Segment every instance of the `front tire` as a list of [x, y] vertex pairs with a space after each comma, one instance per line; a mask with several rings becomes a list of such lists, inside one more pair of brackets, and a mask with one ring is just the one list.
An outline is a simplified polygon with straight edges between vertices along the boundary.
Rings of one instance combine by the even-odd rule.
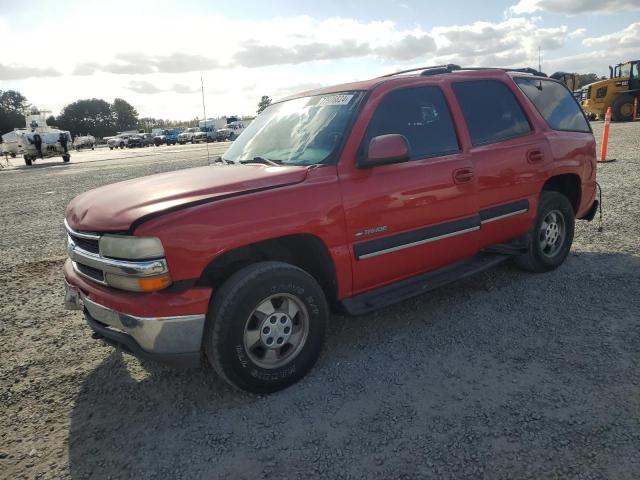
[[539, 273], [553, 270], [560, 266], [565, 260], [570, 250], [574, 236], [575, 216], [573, 208], [567, 197], [560, 193], [552, 191], [543, 191], [541, 195], [537, 214], [531, 234], [531, 240], [526, 254], [515, 257], [515, 261], [518, 266], [526, 270]]
[[318, 358], [322, 348], [328, 316], [328, 307], [323, 291], [314, 278], [300, 268], [281, 262], [261, 262], [244, 268], [234, 274], [225, 282], [211, 301], [204, 332], [204, 350], [209, 361], [220, 376], [236, 388], [259, 394], [271, 393], [286, 388], [299, 380], [309, 372]]

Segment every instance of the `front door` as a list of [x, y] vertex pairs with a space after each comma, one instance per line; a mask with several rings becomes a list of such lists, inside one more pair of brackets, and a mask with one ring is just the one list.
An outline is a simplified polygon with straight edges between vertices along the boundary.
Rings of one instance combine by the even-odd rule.
[[[347, 233], [353, 268], [354, 294], [442, 266], [477, 252], [478, 211], [475, 200], [475, 179], [469, 158], [461, 151], [445, 96], [438, 86], [421, 86], [374, 92], [368, 106], [354, 128], [354, 136], [360, 129], [362, 138], [358, 152], [346, 152], [338, 166], [347, 225]], [[403, 134], [409, 142], [412, 159], [401, 163], [365, 168], [358, 168], [357, 159], [365, 154], [372, 138], [387, 134]], [[374, 112], [366, 128], [359, 122], [366, 122], [369, 110]]]

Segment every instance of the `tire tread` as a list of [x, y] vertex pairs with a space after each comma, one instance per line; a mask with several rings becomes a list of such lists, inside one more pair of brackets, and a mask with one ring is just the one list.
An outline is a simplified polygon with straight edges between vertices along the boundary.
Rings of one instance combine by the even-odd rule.
[[219, 343], [223, 328], [225, 327], [224, 322], [216, 321], [217, 319], [225, 316], [225, 312], [233, 306], [241, 289], [261, 276], [273, 271], [280, 271], [285, 268], [307, 276], [316, 283], [318, 289], [322, 290], [313, 277], [298, 267], [287, 263], [275, 261], [265, 261], [253, 264], [239, 270], [229, 277], [213, 297], [210, 308], [210, 316], [205, 324], [205, 328], [203, 337], [205, 354], [217, 374], [227, 383], [237, 389], [253, 391], [257, 394], [259, 389], [254, 389], [246, 385], [241, 385], [229, 377], [226, 371], [224, 358], [216, 347]]

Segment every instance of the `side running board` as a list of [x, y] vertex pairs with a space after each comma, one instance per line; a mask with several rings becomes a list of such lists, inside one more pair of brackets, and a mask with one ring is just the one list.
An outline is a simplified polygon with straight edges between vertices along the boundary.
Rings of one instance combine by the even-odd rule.
[[492, 253], [481, 253], [475, 256], [447, 266], [440, 269], [415, 276], [405, 280], [351, 297], [341, 302], [349, 315], [361, 315], [377, 309], [391, 305], [440, 287], [462, 278], [470, 276], [495, 266], [510, 258], [511, 255]]

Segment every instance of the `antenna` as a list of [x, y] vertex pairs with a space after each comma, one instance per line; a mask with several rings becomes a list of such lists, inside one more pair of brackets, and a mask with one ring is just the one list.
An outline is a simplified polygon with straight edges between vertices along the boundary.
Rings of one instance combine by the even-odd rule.
[[541, 48], [539, 44], [538, 51], [538, 72], [542, 72], [541, 65]]
[[[202, 97], [203, 113], [205, 125], [205, 128], [209, 128], [207, 126], [207, 119], [206, 112], [205, 99], [204, 92], [203, 79], [201, 76], [201, 87]], [[211, 163], [210, 162], [209, 143], [209, 139], [208, 135], [209, 133], [207, 130], [207, 138], [205, 142], [206, 143], [207, 155], [207, 164]]]

